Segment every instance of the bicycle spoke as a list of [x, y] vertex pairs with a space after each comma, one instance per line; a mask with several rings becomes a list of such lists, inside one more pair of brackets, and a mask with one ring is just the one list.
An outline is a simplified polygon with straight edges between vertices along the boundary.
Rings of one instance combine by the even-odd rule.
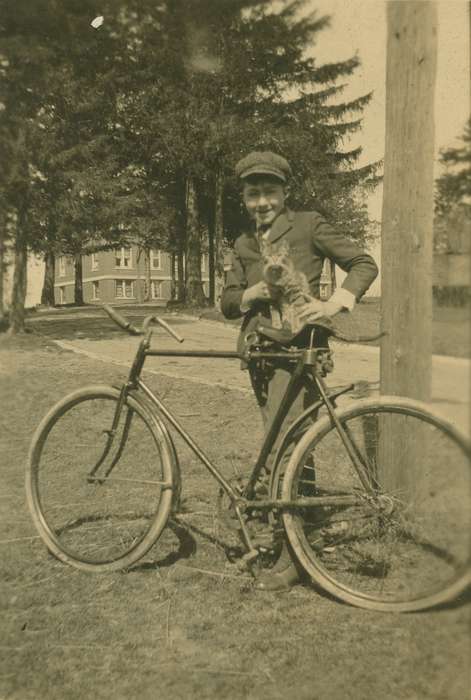
[[[300, 508], [292, 510], [293, 528], [290, 532], [293, 538], [299, 539], [304, 556], [303, 563], [314, 577], [346, 600], [365, 606], [413, 609], [424, 601], [437, 599], [456, 588], [457, 582], [466, 580], [469, 565], [471, 516], [467, 496], [470, 490], [469, 447], [440, 426], [439, 421], [432, 423], [421, 419], [420, 413], [402, 408], [376, 411], [374, 405], [370, 412], [365, 408], [357, 414], [344, 410], [346, 417], [341, 422], [365, 471], [360, 477], [352, 463], [336, 430], [328, 426], [321, 439], [309, 444], [309, 433], [304, 438], [306, 446], [296, 468], [290, 475], [291, 501], [300, 499]], [[365, 493], [364, 507], [302, 506], [305, 490], [310, 486], [319, 495]], [[315, 484], [307, 478], [307, 458], [312, 459]], [[370, 474], [372, 492], [364, 491], [364, 474]], [[400, 440], [390, 441], [393, 435], [402, 435]]]
[[109, 426], [113, 425], [117, 402], [112, 394], [73, 403], [49, 429], [35, 466], [34, 483], [42, 516], [55, 547], [66, 553], [68, 558], [93, 565], [113, 561], [125, 555], [146, 537], [160, 504], [163, 493], [172, 488], [172, 483], [165, 475], [152, 432], [138, 413], [124, 408], [115, 429], [114, 438], [110, 439]]

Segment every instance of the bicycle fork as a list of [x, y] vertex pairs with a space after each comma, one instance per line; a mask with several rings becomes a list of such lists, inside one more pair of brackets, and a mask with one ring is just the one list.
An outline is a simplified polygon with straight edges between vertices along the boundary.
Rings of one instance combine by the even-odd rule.
[[150, 345], [151, 332], [147, 331], [144, 339], [140, 342], [138, 351], [131, 367], [127, 383], [122, 386], [120, 390], [120, 394], [113, 419], [111, 428], [103, 431], [108, 437], [103, 453], [87, 477], [89, 483], [95, 483], [103, 484], [109, 477], [121, 456], [128, 437], [134, 411], [129, 407], [127, 407], [127, 413], [119, 445], [116, 453], [110, 465], [103, 476], [97, 477], [95, 475], [109, 454], [117, 433], [122, 411], [125, 405], [128, 393], [131, 388], [135, 387], [140, 375], [146, 356], [146, 352]]
[[107, 436], [107, 440], [102, 454], [88, 475], [86, 480], [90, 483], [97, 483], [102, 484], [106, 481], [121, 457], [125, 445], [129, 434], [133, 415], [133, 410], [128, 407], [126, 417], [117, 451], [112, 460], [111, 464], [102, 476], [95, 476], [101, 466], [109, 454], [117, 433], [122, 411], [126, 401], [129, 386], [125, 383], [120, 390], [120, 394], [113, 419], [111, 428], [103, 431]]

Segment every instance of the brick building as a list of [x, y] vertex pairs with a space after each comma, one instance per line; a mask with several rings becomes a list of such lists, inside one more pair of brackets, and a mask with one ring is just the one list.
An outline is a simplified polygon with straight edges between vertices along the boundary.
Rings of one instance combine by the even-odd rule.
[[[137, 245], [113, 250], [101, 251], [82, 256], [83, 274], [83, 295], [85, 303], [141, 303], [145, 297], [145, 262], [144, 255], [140, 254]], [[171, 297], [171, 255], [161, 250], [152, 250], [150, 258], [151, 300], [165, 304]], [[74, 303], [74, 266], [73, 259], [67, 256], [60, 256], [56, 259], [55, 274], [55, 302], [59, 305]], [[201, 262], [203, 288], [207, 297], [209, 290], [208, 261], [205, 253]]]
[[[145, 300], [145, 258], [136, 245], [113, 250], [101, 251], [82, 256], [83, 276], [83, 297], [85, 303], [139, 303]], [[161, 250], [153, 250], [150, 257], [151, 301], [164, 304], [171, 299], [171, 254]], [[60, 305], [74, 304], [74, 266], [73, 259], [67, 256], [56, 257], [55, 275], [55, 304]], [[330, 261], [326, 260], [320, 282], [321, 299], [328, 299], [333, 291], [330, 267]], [[204, 254], [201, 261], [202, 282], [205, 295], [209, 296], [208, 255]], [[230, 266], [230, 255], [228, 251], [224, 257], [224, 269], [226, 273]], [[345, 273], [337, 269], [337, 284], [341, 283]], [[216, 299], [218, 299], [222, 290], [222, 279], [217, 285]]]

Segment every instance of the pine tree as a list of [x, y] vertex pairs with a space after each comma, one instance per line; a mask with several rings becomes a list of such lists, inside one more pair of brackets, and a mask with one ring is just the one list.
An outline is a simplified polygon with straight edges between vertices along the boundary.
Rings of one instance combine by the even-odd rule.
[[133, 12], [134, 77], [139, 76], [128, 94], [127, 118], [131, 114], [135, 129], [139, 129], [147, 149], [151, 151], [161, 184], [172, 181], [178, 189], [191, 193], [181, 214], [186, 223], [187, 268], [191, 273], [186, 289], [188, 303], [201, 303], [202, 289], [198, 269], [202, 238], [207, 230], [210, 234], [209, 246], [217, 258], [210, 269], [221, 268], [222, 238], [237, 236], [243, 224], [236, 185], [231, 176], [235, 161], [251, 149], [269, 148], [287, 156], [295, 165], [296, 175], [292, 198], [293, 205], [326, 209], [335, 223], [356, 238], [366, 237], [368, 225], [366, 209], [356, 204], [358, 190], [376, 185], [377, 164], [355, 170], [362, 149], [341, 152], [342, 140], [362, 125], [359, 116], [371, 97], [367, 95], [346, 103], [331, 104], [343, 91], [339, 81], [348, 78], [359, 64], [358, 58], [322, 66], [304, 55], [320, 31], [327, 29], [329, 19], [315, 15], [299, 17], [301, 2], [283, 2], [277, 11], [269, 0], [173, 0], [155, 7], [146, 2]]
[[465, 127], [464, 132], [460, 139], [463, 145], [442, 150], [440, 154], [440, 163], [447, 170], [436, 180], [436, 213], [445, 215], [453, 205], [466, 206], [471, 206], [471, 117]]
[[0, 100], [7, 108], [0, 113], [0, 147], [7, 156], [13, 151], [11, 175], [0, 174], [0, 201], [21, 215], [20, 249], [34, 248], [49, 258], [58, 251], [73, 255], [79, 264], [82, 253], [135, 239], [146, 256], [151, 247], [166, 247], [178, 259], [180, 299], [185, 291], [188, 303], [203, 303], [200, 261], [202, 250], [210, 250], [211, 296], [215, 293], [214, 274], [222, 268], [223, 241], [233, 239], [245, 224], [232, 172], [235, 161], [251, 149], [270, 148], [288, 157], [296, 171], [291, 203], [295, 206], [318, 208], [327, 212], [335, 224], [354, 237], [363, 238], [369, 229], [366, 208], [357, 205], [358, 193], [376, 183], [376, 165], [356, 169], [361, 148], [342, 153], [342, 140], [361, 125], [360, 117], [371, 96], [338, 105], [343, 83], [360, 64], [357, 58], [320, 67], [306, 52], [329, 23], [328, 17], [301, 16], [302, 1], [285, 0], [275, 6], [268, 0], [140, 0], [103, 0], [100, 7], [105, 19], [98, 31], [89, 26], [95, 14], [94, 1], [31, 0], [27, 7], [0, 0], [1, 27], [0, 62], [7, 61], [6, 91]]
[[469, 252], [471, 243], [471, 119], [467, 122], [461, 139], [462, 145], [442, 150], [440, 154], [440, 163], [446, 170], [436, 181], [434, 236], [434, 244], [437, 252]]
[[49, 257], [58, 250], [59, 240], [64, 233], [64, 219], [59, 217], [61, 196], [68, 198], [73, 190], [73, 172], [66, 170], [73, 162], [83, 164], [86, 153], [80, 151], [80, 146], [97, 138], [97, 126], [103, 123], [103, 107], [108, 103], [105, 80], [100, 80], [96, 68], [105, 55], [110, 56], [110, 41], [103, 52], [103, 42], [97, 42], [89, 20], [94, 17], [94, 3], [87, 0], [82, 3], [33, 0], [28, 3], [12, 3], [0, 0], [0, 67], [2, 74], [0, 101], [0, 150], [9, 166], [0, 177], [0, 198], [7, 210], [15, 213], [16, 221], [15, 244], [15, 269], [11, 316], [13, 333], [23, 328], [27, 252], [30, 248]]

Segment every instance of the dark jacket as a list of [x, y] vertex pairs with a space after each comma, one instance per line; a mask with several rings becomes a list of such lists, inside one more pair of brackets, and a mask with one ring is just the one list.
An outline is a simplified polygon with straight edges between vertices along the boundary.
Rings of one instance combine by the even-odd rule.
[[[317, 212], [295, 212], [287, 210], [278, 216], [270, 230], [268, 240], [271, 244], [285, 237], [290, 246], [290, 251], [295, 267], [306, 275], [313, 296], [319, 299], [320, 289], [320, 279], [325, 258], [329, 258], [348, 274], [341, 286], [350, 292], [359, 300], [377, 276], [378, 268], [372, 257], [364, 252], [359, 246], [340, 234]], [[238, 237], [233, 248], [231, 268], [228, 272], [226, 283], [221, 300], [221, 311], [227, 319], [235, 319], [244, 315], [240, 308], [242, 297], [244, 290], [262, 280], [262, 258], [255, 232], [247, 232]], [[238, 344], [239, 350], [242, 338], [249, 322], [258, 312], [270, 319], [269, 303], [260, 301], [252, 305], [249, 311], [245, 314], [241, 329], [242, 334]]]

